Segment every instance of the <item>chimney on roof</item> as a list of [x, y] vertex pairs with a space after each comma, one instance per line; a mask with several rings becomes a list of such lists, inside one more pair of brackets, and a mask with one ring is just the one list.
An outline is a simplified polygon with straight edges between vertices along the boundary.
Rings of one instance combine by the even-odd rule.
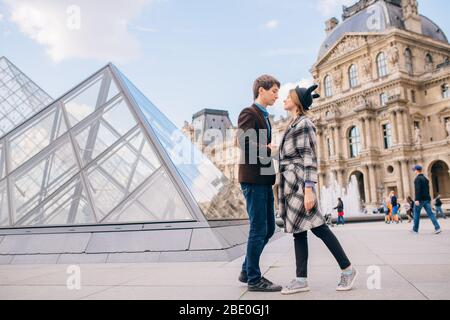
[[407, 30], [420, 34], [422, 34], [422, 25], [421, 18], [418, 11], [418, 4], [417, 0], [402, 0], [402, 7], [404, 22], [406, 30]]
[[334, 17], [325, 22], [326, 27], [325, 32], [326, 30], [327, 35], [331, 33], [339, 23], [338, 19]]

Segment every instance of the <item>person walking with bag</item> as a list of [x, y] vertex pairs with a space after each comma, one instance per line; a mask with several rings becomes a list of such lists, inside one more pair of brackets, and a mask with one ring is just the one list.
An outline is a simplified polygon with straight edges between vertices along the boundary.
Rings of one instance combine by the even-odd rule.
[[307, 278], [308, 248], [307, 234], [309, 230], [324, 242], [337, 261], [342, 270], [341, 279], [336, 290], [341, 291], [351, 290], [357, 277], [357, 271], [352, 265], [339, 242], [328, 226], [320, 210], [316, 193], [316, 185], [318, 181], [317, 165], [317, 144], [316, 129], [312, 121], [307, 117], [306, 113], [310, 108], [314, 99], [320, 96], [313, 93], [319, 86], [315, 85], [307, 89], [298, 87], [291, 91], [284, 103], [284, 107], [294, 118], [283, 137], [279, 152], [279, 169], [280, 175], [279, 198], [280, 217], [284, 220], [285, 232], [294, 235], [294, 239], [296, 266], [296, 278], [282, 290], [282, 294], [292, 294], [309, 291]]
[[336, 210], [337, 208], [338, 215], [337, 226], [341, 225], [339, 224], [345, 225], [344, 214], [344, 206], [343, 202], [341, 198], [338, 198], [338, 204], [334, 209]]

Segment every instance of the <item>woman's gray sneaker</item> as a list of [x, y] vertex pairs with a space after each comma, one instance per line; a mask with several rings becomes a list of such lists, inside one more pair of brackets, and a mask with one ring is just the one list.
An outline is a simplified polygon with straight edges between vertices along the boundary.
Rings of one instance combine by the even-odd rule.
[[310, 291], [307, 280], [300, 280], [296, 278], [297, 279], [292, 280], [290, 284], [282, 289], [281, 294], [285, 295], [298, 294], [296, 293], [306, 292]]
[[352, 271], [350, 273], [344, 272], [341, 275], [341, 279], [336, 290], [339, 291], [348, 291], [352, 289], [354, 285], [358, 273], [356, 269], [352, 267]]

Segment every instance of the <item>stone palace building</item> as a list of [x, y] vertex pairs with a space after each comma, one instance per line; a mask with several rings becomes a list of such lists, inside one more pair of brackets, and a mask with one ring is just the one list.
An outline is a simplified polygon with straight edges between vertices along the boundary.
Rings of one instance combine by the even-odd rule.
[[[414, 193], [412, 165], [421, 164], [431, 181], [432, 197], [440, 194], [445, 204], [450, 204], [450, 46], [444, 32], [428, 18], [419, 14], [417, 0], [361, 0], [352, 6], [343, 8], [342, 23], [334, 17], [326, 22], [326, 38], [320, 49], [316, 63], [312, 67], [311, 72], [315, 82], [319, 84], [321, 97], [310, 112], [318, 128], [319, 170], [319, 187], [330, 185], [334, 179], [344, 188], [354, 175], [357, 179], [361, 197], [367, 208], [372, 208], [380, 204], [383, 198], [393, 189], [401, 200]], [[210, 156], [227, 177], [236, 182], [239, 151], [232, 133], [223, 141], [204, 151]], [[275, 141], [279, 141], [288, 123], [288, 118], [273, 122]], [[186, 123], [183, 131], [194, 140], [196, 127], [203, 127], [193, 120], [193, 124]], [[214, 111], [222, 123], [224, 113]]]

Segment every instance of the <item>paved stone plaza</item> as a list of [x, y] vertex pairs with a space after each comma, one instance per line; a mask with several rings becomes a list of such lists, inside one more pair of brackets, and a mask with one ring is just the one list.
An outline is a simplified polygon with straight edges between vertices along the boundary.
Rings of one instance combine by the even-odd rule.
[[[242, 258], [232, 262], [204, 263], [104, 264], [81, 265], [81, 290], [69, 290], [66, 284], [69, 276], [67, 265], [0, 265], [0, 299], [177, 299], [209, 300], [214, 299], [234, 300], [293, 299], [383, 299], [392, 300], [415, 299], [450, 299], [450, 220], [440, 220], [444, 232], [440, 235], [434, 235], [431, 222], [425, 218], [421, 225], [421, 234], [417, 236], [407, 232], [412, 224], [388, 225], [380, 222], [353, 224], [333, 229], [359, 272], [355, 290], [344, 293], [336, 293], [335, 288], [339, 279], [339, 271], [335, 262], [323, 244], [311, 234], [310, 238], [310, 250], [309, 279], [311, 292], [286, 297], [276, 293], [272, 294], [251, 293], [237, 281]], [[262, 261], [264, 275], [271, 280], [286, 285], [295, 274], [293, 243], [290, 236], [283, 236], [271, 243], [265, 251]], [[381, 289], [369, 290], [367, 284], [368, 276], [367, 271], [370, 266], [378, 266], [381, 273]]]

